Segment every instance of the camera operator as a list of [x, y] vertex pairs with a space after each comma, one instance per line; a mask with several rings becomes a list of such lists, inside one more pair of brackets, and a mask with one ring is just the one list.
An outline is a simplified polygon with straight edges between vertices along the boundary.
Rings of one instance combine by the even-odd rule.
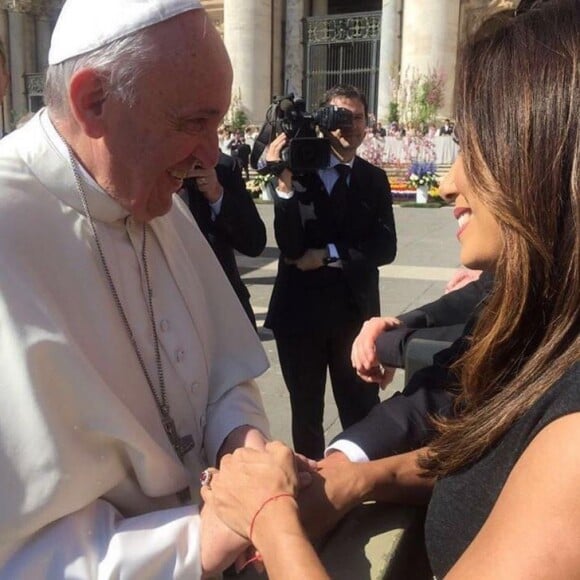
[[[352, 123], [331, 131], [321, 128], [331, 147], [330, 164], [326, 167], [295, 176], [289, 166], [279, 172], [274, 196], [275, 210], [275, 233], [281, 256], [265, 325], [273, 331], [283, 375], [291, 399], [293, 440], [296, 451], [312, 458], [322, 457], [324, 449], [323, 415], [326, 374], [328, 368], [342, 426], [346, 428], [364, 417], [378, 401], [378, 386], [368, 386], [358, 378], [350, 363], [351, 345], [363, 322], [379, 313], [378, 267], [393, 261], [396, 254], [396, 237], [389, 183], [385, 172], [355, 155], [364, 138], [368, 110], [365, 96], [354, 86], [342, 85], [331, 89], [324, 95], [324, 105], [342, 107], [352, 113]], [[270, 143], [265, 158], [271, 166], [285, 158], [283, 151], [291, 140], [282, 132]]]

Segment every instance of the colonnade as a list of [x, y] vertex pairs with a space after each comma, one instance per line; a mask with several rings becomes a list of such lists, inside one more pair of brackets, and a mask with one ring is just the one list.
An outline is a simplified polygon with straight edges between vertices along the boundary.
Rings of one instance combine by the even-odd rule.
[[[302, 34], [302, 21], [307, 16], [325, 16], [328, 11], [328, 0], [263, 0], [223, 0], [223, 30], [225, 43], [232, 60], [234, 71], [234, 95], [238, 96], [252, 121], [260, 122], [273, 94], [291, 91], [301, 95], [304, 72], [304, 40]], [[400, 70], [409, 74], [426, 72], [432, 69], [441, 70], [446, 76], [445, 104], [441, 114], [449, 115], [452, 104], [451, 99], [459, 33], [460, 0], [382, 0], [382, 7], [378, 115], [379, 119], [387, 117], [393, 89], [391, 79]], [[285, 35], [282, 39], [282, 20], [285, 27]], [[353, 12], [357, 5], [353, 1]]]
[[[233, 96], [239, 98], [251, 122], [260, 124], [273, 95], [291, 92], [301, 96], [303, 89], [305, 51], [302, 21], [308, 16], [327, 16], [329, 0], [201, 0], [210, 12], [223, 10], [222, 32], [234, 68]], [[453, 84], [461, 20], [473, 12], [497, 4], [499, 0], [382, 0], [381, 34], [379, 68], [378, 119], [388, 118], [389, 104], [393, 97], [392, 78], [401, 70], [401, 75], [426, 72], [433, 69], [442, 71], [446, 75], [445, 100], [441, 113], [445, 117], [451, 115]], [[11, 124], [29, 109], [25, 75], [43, 72], [47, 59], [51, 30], [63, 0], [0, 0], [0, 36], [7, 50], [11, 85], [2, 105], [2, 128], [10, 128]], [[352, 12], [356, 11], [357, 2], [352, 0]]]
[[[27, 77], [29, 80], [29, 88], [35, 84], [33, 81], [42, 79], [27, 76], [41, 73], [46, 69], [52, 29], [63, 0], [46, 0], [34, 3], [28, 0], [0, 0], [0, 39], [5, 48], [10, 77], [10, 85], [1, 105], [0, 129], [4, 132], [10, 130], [21, 116], [28, 112], [30, 91], [26, 87]], [[37, 86], [37, 92], [41, 93], [42, 86]]]

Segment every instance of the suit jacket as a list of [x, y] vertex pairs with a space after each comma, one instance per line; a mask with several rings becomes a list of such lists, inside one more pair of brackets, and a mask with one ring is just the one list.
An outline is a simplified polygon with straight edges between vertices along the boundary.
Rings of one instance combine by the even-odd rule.
[[405, 325], [381, 334], [376, 343], [378, 358], [382, 364], [394, 367], [404, 367], [406, 346], [412, 338], [420, 338], [450, 342], [457, 340], [463, 333], [465, 325], [491, 290], [493, 283], [492, 273], [484, 272], [479, 279], [472, 282], [459, 289], [443, 295], [436, 301], [422, 306], [418, 309], [397, 316]]
[[[352, 169], [349, 190], [343, 212], [338, 216], [332, 205], [332, 200], [318, 174], [311, 173], [301, 177], [292, 199], [282, 199], [275, 195], [275, 236], [281, 252], [276, 279], [265, 324], [277, 334], [298, 334], [339, 329], [348, 321], [362, 321], [380, 312], [378, 281], [378, 267], [393, 261], [396, 254], [396, 236], [389, 182], [384, 171], [356, 156]], [[326, 267], [304, 272], [286, 263], [285, 258], [298, 259], [310, 248], [324, 248], [329, 244], [335, 244], [342, 262], [342, 268]]]
[[207, 200], [199, 190], [194, 178], [185, 179], [184, 186], [187, 192], [187, 202], [192, 214], [213, 250], [247, 314], [255, 326], [255, 318], [250, 303], [250, 295], [240, 276], [235, 259], [234, 250], [246, 255], [254, 257], [262, 253], [266, 244], [266, 230], [255, 205], [245, 186], [239, 166], [232, 157], [221, 153], [216, 168], [217, 177], [224, 190], [220, 213], [212, 220], [212, 211]]
[[431, 415], [451, 416], [453, 409], [453, 403], [458, 387], [458, 381], [450, 366], [470, 347], [468, 335], [472, 327], [471, 322], [466, 328], [463, 335], [448, 348], [437, 353], [434, 357], [433, 365], [415, 372], [402, 394], [398, 393], [376, 405], [363, 420], [350, 427], [333, 440], [348, 440], [359, 446], [371, 460], [407, 452], [425, 446], [435, 433], [430, 420]]

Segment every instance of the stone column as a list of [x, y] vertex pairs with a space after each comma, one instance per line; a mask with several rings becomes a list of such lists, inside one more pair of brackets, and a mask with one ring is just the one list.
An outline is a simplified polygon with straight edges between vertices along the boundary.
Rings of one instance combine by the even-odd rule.
[[377, 119], [385, 125], [389, 114], [389, 105], [391, 101], [396, 101], [396, 97], [393, 93], [394, 88], [392, 79], [397, 77], [399, 72], [400, 58], [400, 0], [383, 0], [381, 23], [380, 57], [379, 64], [379, 83], [378, 100]]
[[441, 117], [450, 116], [452, 111], [452, 99], [454, 87], [454, 78], [458, 45], [460, 0], [405, 0], [403, 19], [403, 34], [401, 74], [410, 76], [414, 73], [425, 73], [433, 69], [441, 71], [446, 77], [444, 105], [440, 111]]
[[[6, 71], [9, 76], [10, 74], [10, 50], [8, 28], [8, 12], [4, 9], [0, 9], [0, 40], [4, 48], [6, 60]], [[0, 134], [5, 134], [11, 130], [10, 114], [11, 106], [11, 91], [9, 86], [4, 97], [0, 102], [0, 116]]]
[[283, 33], [283, 27], [284, 11], [283, 0], [273, 0], [272, 29], [272, 95], [281, 95], [284, 91], [284, 56]]
[[39, 16], [36, 21], [36, 49], [37, 71], [40, 72], [44, 71], [48, 66], [48, 56], [50, 45], [52, 29], [51, 28], [51, 23], [48, 16]]
[[12, 103], [12, 109], [15, 121], [27, 112], [27, 103], [26, 99], [24, 74], [26, 70], [26, 57], [25, 44], [26, 36], [25, 32], [26, 28], [26, 15], [22, 13], [9, 11], [8, 14], [9, 36], [10, 68], [10, 91]]
[[234, 99], [238, 98], [251, 123], [261, 124], [265, 111], [271, 100], [272, 84], [271, 74], [272, 68], [272, 5], [270, 0], [224, 0], [224, 41], [232, 62], [234, 77], [232, 90]]
[[35, 16], [31, 13], [24, 13], [24, 43], [23, 47], [24, 53], [25, 73], [33, 73], [38, 72], [36, 41], [36, 35]]
[[285, 49], [286, 62], [285, 63], [285, 92], [292, 92], [297, 96], [303, 96], [304, 58], [303, 29], [303, 19], [305, 15], [304, 8], [304, 0], [287, 0], [286, 9], [286, 26]]

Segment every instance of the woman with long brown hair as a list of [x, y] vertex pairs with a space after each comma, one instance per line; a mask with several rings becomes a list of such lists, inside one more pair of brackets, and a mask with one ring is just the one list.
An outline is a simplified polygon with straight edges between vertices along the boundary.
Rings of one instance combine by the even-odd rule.
[[[395, 501], [429, 495], [434, 484], [426, 522], [426, 543], [433, 571], [440, 578], [580, 578], [580, 495], [577, 490], [580, 479], [580, 126], [580, 6], [577, 0], [556, 0], [486, 27], [463, 51], [457, 83], [457, 127], [462, 152], [442, 186], [444, 195], [454, 200], [463, 265], [494, 271], [495, 285], [475, 328], [470, 348], [456, 366], [462, 389], [457, 399], [455, 418], [438, 420], [439, 437], [428, 448], [398, 457], [348, 466], [358, 484], [361, 497]], [[271, 578], [326, 576], [300, 528], [296, 501], [297, 481], [291, 452], [279, 444], [271, 444], [266, 453], [243, 451], [224, 460], [222, 470], [202, 493], [228, 525], [254, 542], [262, 554]]]

